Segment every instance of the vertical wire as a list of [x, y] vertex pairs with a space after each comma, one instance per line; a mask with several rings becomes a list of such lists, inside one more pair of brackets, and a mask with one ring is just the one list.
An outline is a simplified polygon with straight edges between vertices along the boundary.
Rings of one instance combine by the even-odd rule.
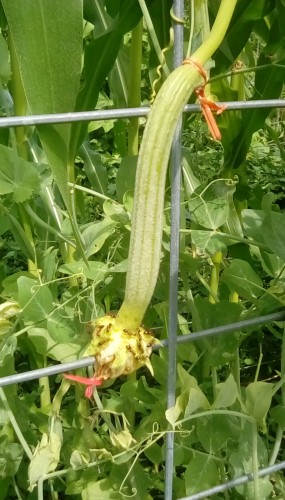
[[[177, 319], [178, 305], [178, 280], [179, 258], [179, 238], [180, 216], [180, 197], [181, 175], [181, 162], [182, 158], [181, 147], [181, 139], [182, 117], [178, 124], [175, 134], [172, 148], [171, 163], [171, 225], [170, 248], [170, 279], [169, 302], [169, 317], [168, 340], [169, 344], [168, 357], [167, 407], [171, 409], [175, 404], [176, 374], [176, 353], [177, 331], [178, 323]], [[172, 500], [174, 464], [174, 432], [168, 432], [166, 439], [165, 483], [165, 500]], [[183, 59], [183, 23], [174, 22], [174, 67], [179, 66]], [[184, 0], [174, 0], [173, 7], [173, 12], [175, 17], [183, 19], [184, 11]]]

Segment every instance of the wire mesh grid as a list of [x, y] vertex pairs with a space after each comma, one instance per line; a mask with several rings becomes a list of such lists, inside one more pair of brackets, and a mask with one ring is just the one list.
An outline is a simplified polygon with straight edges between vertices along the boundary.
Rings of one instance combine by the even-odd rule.
[[[178, 281], [179, 253], [180, 192], [181, 150], [181, 128], [182, 120], [178, 125], [173, 143], [171, 163], [172, 167], [171, 193], [171, 224], [170, 257], [169, 322], [169, 336], [167, 340], [162, 340], [161, 345], [153, 347], [153, 350], [168, 348], [168, 358], [169, 364], [167, 394], [167, 407], [171, 409], [175, 404], [176, 370], [176, 344], [193, 342], [206, 337], [224, 334], [285, 319], [285, 311], [279, 312], [245, 320], [177, 337]], [[0, 118], [0, 128], [45, 124], [118, 119], [145, 116], [149, 113], [149, 107], [114, 109], [94, 111], [23, 116], [4, 117]], [[0, 388], [8, 385], [20, 383], [94, 365], [95, 361], [94, 357], [86, 357], [72, 362], [59, 364], [39, 369], [7, 376], [0, 378]], [[165, 479], [165, 500], [173, 500], [174, 449], [174, 432], [168, 431], [166, 438]], [[253, 474], [246, 474], [187, 497], [180, 498], [179, 500], [199, 500], [220, 493], [253, 480]], [[285, 108], [285, 99], [272, 99], [270, 100], [221, 102], [229, 110], [265, 108]], [[178, 66], [181, 62], [183, 57], [183, 24], [174, 21], [174, 66]], [[285, 460], [258, 470], [258, 477], [262, 478], [285, 468]], [[173, 7], [174, 16], [178, 19], [183, 17], [184, 9], [184, 0], [174, 0]], [[184, 113], [195, 113], [200, 112], [200, 105], [193, 104], [185, 106]], [[47, 478], [43, 477], [42, 482]]]

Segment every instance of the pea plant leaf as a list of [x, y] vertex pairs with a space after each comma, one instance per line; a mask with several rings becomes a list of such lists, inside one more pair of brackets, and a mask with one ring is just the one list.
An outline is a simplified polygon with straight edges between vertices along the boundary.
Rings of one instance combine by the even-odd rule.
[[203, 227], [214, 230], [223, 225], [229, 217], [229, 199], [228, 195], [233, 193], [235, 190], [235, 181], [229, 180], [219, 179], [213, 181], [205, 187], [200, 185], [189, 198], [188, 204], [190, 212], [196, 223]]
[[285, 223], [285, 214], [271, 211], [266, 214], [266, 215], [262, 223], [261, 229], [261, 233], [266, 244], [272, 252], [274, 254], [280, 258], [285, 262], [285, 238], [284, 231], [280, 229], [283, 228]]
[[4, 195], [9, 193], [13, 193], [13, 200], [17, 203], [21, 203], [27, 200], [32, 196], [33, 192], [40, 190], [40, 182], [38, 170], [38, 167], [32, 163], [25, 161], [17, 155], [15, 151], [3, 145], [0, 145], [0, 195]]
[[256, 273], [253, 269], [248, 262], [238, 259], [234, 259], [231, 263], [229, 267], [224, 271], [222, 278], [227, 285], [231, 291], [239, 293], [243, 297], [251, 301], [255, 300], [262, 295], [263, 291], [263, 284], [261, 279]]

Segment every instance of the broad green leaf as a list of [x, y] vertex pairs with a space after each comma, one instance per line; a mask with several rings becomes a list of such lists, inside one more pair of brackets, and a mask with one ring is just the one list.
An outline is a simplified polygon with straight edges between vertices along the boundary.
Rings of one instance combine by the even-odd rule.
[[38, 480], [43, 476], [55, 470], [59, 462], [61, 446], [63, 441], [63, 437], [61, 421], [59, 417], [54, 416], [50, 418], [48, 433], [44, 433], [40, 442], [36, 448], [29, 467], [29, 489], [32, 490], [36, 485]]
[[284, 431], [285, 429], [285, 406], [279, 405], [274, 407], [270, 410], [270, 419], [277, 423]]
[[6, 84], [10, 79], [11, 75], [11, 70], [9, 62], [9, 54], [7, 44], [1, 32], [0, 39], [0, 80], [2, 84]]
[[[215, 304], [211, 304], [208, 300], [197, 296], [194, 300], [192, 307], [193, 323], [193, 327], [194, 331], [211, 328], [232, 323], [239, 321], [243, 310], [243, 307], [241, 303], [231, 303], [227, 301], [221, 301]], [[231, 360], [236, 353], [236, 349], [239, 343], [239, 334], [238, 333], [229, 333], [221, 335], [217, 335], [211, 338], [207, 339], [207, 360], [209, 365], [216, 366], [223, 365]], [[202, 347], [205, 348], [204, 342]]]
[[115, 231], [116, 226], [116, 222], [115, 222], [110, 219], [106, 217], [102, 221], [94, 223], [88, 226], [82, 233], [82, 237], [84, 242], [85, 250], [85, 254], [87, 258], [94, 254], [98, 252], [104, 244], [110, 235], [112, 235]]
[[249, 384], [246, 388], [245, 392], [246, 396], [245, 406], [247, 411], [249, 415], [256, 419], [257, 423], [261, 426], [266, 428], [265, 425], [265, 420], [271, 404], [272, 396], [272, 384], [260, 381], [258, 381]]
[[[226, 37], [216, 55], [216, 60], [215, 73], [221, 73], [227, 69], [238, 57], [247, 43], [255, 21], [262, 19], [272, 11], [275, 7], [275, 0], [259, 0], [255, 2], [248, 2], [248, 0], [239, 0], [238, 2], [229, 28]], [[217, 10], [217, 6], [220, 5], [216, 2], [209, 5], [212, 10], [215, 6], [215, 13]]]
[[209, 455], [194, 453], [193, 457], [187, 466], [184, 477], [185, 477], [185, 487], [187, 495], [191, 495], [199, 492], [210, 487], [214, 486], [219, 483], [219, 472], [217, 462], [214, 458]]
[[7, 477], [12, 478], [17, 474], [20, 465], [22, 460], [23, 454], [23, 449], [21, 445], [17, 443], [11, 442], [5, 439], [5, 442], [1, 442], [0, 451], [0, 468], [1, 488], [2, 490], [2, 480]]
[[103, 210], [106, 215], [113, 221], [123, 224], [130, 224], [130, 217], [128, 213], [126, 211], [124, 206], [120, 204], [114, 202], [110, 200], [106, 200], [103, 205]]
[[31, 243], [22, 227], [22, 226], [15, 216], [10, 213], [6, 213], [8, 221], [9, 219], [10, 230], [12, 234], [14, 239], [25, 256], [33, 261], [35, 260], [35, 252], [31, 244]]
[[[70, 112], [74, 109], [80, 81], [82, 50], [82, 33], [83, 29], [82, 8], [82, 0], [39, 0], [35, 6], [34, 0], [28, 0], [24, 3], [20, 0], [3, 0], [3, 5], [15, 51], [25, 93], [30, 110], [32, 114]], [[56, 181], [66, 206], [68, 207], [67, 169], [68, 149], [71, 125], [69, 124], [39, 126], [38, 128], [43, 146]]]
[[0, 352], [0, 368], [6, 366], [12, 359], [17, 347], [17, 340], [14, 336], [9, 339], [8, 340], [2, 348]]
[[[141, 11], [137, 0], [119, 0], [115, 5], [116, 14], [113, 12], [114, 21], [112, 26], [107, 26], [104, 34], [90, 41], [86, 47], [84, 59], [84, 83], [78, 95], [76, 106], [76, 111], [92, 110], [96, 105], [99, 93], [103, 83], [115, 62], [124, 34], [131, 30], [139, 21], [141, 17]], [[74, 158], [77, 150], [83, 141], [87, 128], [87, 124], [78, 122], [72, 125], [72, 132], [70, 142], [70, 156], [72, 162]], [[84, 10], [85, 18], [96, 26], [96, 21], [98, 23], [98, 5], [102, 5], [102, 3], [87, 2]], [[96, 60], [96, 65], [93, 64]]]
[[53, 302], [52, 295], [48, 287], [48, 286], [40, 284], [36, 279], [31, 279], [24, 276], [20, 276], [17, 281], [18, 289], [18, 300], [19, 304], [22, 309], [21, 317], [25, 320], [26, 323], [37, 323], [46, 320], [49, 316], [53, 308]]
[[234, 241], [224, 237], [217, 232], [213, 231], [199, 230], [194, 229], [190, 230], [191, 238], [193, 244], [200, 252], [207, 253], [212, 255], [219, 251], [226, 252], [227, 248], [227, 244], [236, 243]]
[[265, 217], [265, 213], [263, 210], [244, 209], [242, 212], [242, 221], [244, 229], [245, 235], [254, 240], [260, 242], [264, 243], [263, 237], [263, 233], [262, 229], [263, 221]]
[[234, 379], [232, 374], [230, 374], [226, 381], [222, 383], [218, 383], [216, 386], [217, 396], [212, 406], [214, 409], [225, 408], [232, 406], [236, 400], [238, 395], [238, 391], [236, 382]]
[[262, 235], [265, 243], [272, 252], [274, 254], [281, 258], [285, 263], [285, 232], [280, 228], [283, 228], [285, 223], [285, 214], [271, 211], [266, 214], [261, 227]]
[[108, 175], [106, 167], [103, 166], [101, 160], [101, 155], [97, 152], [90, 148], [89, 144], [85, 141], [79, 149], [79, 156], [83, 159], [84, 163], [84, 168], [85, 172], [93, 190], [106, 195], [108, 187]]
[[[49, 325], [49, 330], [42, 328], [31, 328], [29, 331], [29, 338], [35, 347], [36, 351], [40, 354], [61, 362], [66, 362], [73, 361], [78, 358], [79, 354], [86, 348], [87, 342], [84, 343], [85, 338], [82, 338], [73, 332], [70, 335], [70, 329], [66, 329], [62, 326], [59, 328], [58, 335], [55, 334], [53, 326]], [[53, 335], [49, 334], [52, 330]]]
[[151, 446], [146, 449], [145, 448], [144, 454], [147, 458], [151, 462], [154, 464], [159, 464], [162, 460], [162, 448], [157, 443], [153, 443]]
[[0, 195], [4, 195], [9, 193], [13, 193], [13, 200], [17, 203], [21, 203], [31, 198], [32, 194], [39, 191], [40, 187], [38, 168], [35, 164], [25, 161], [16, 154], [15, 151], [0, 144]]
[[125, 193], [129, 191], [133, 193], [134, 192], [136, 171], [137, 161], [137, 156], [128, 156], [124, 158], [123, 157], [121, 162], [117, 173], [116, 182], [116, 190], [119, 202], [123, 202], [123, 198]]
[[117, 492], [115, 492], [109, 479], [102, 479], [102, 480], [90, 482], [87, 485], [82, 491], [81, 496], [82, 500], [91, 500], [95, 499], [102, 500], [121, 500], [122, 495]]
[[229, 267], [225, 270], [222, 276], [222, 280], [228, 286], [231, 291], [236, 292], [240, 295], [248, 300], [255, 301], [263, 292], [263, 284], [261, 279], [255, 272], [248, 262], [238, 259], [234, 259], [231, 263]]
[[189, 152], [188, 152], [185, 147], [183, 151], [182, 162], [182, 169], [184, 185], [185, 192], [185, 196], [188, 198], [193, 194], [200, 184], [200, 182], [194, 174], [192, 169], [190, 165], [191, 165], [191, 161]]
[[59, 272], [72, 276], [78, 275], [79, 279], [82, 274], [86, 278], [92, 280], [96, 284], [103, 280], [108, 270], [107, 266], [103, 263], [98, 261], [89, 261], [87, 266], [83, 261], [74, 262], [69, 264], [64, 264], [59, 267]]
[[[239, 435], [235, 440], [239, 447], [234, 446], [234, 452], [229, 454], [229, 464], [231, 465], [233, 472], [233, 477], [236, 478], [246, 474], [252, 473], [253, 467], [253, 463], [252, 459], [253, 455], [253, 446], [257, 446], [258, 467], [263, 467], [267, 465], [268, 461], [268, 453], [263, 438], [260, 437], [249, 422], [246, 422], [240, 430]], [[244, 498], [252, 500], [255, 500], [256, 496], [254, 490], [254, 486], [252, 482], [247, 482], [247, 483], [236, 488], [239, 494]], [[265, 499], [270, 498], [270, 493], [272, 490], [272, 485], [269, 477], [259, 479], [260, 496]], [[258, 444], [253, 444], [253, 431], [257, 434], [255, 437]]]
[[113, 446], [120, 449], [124, 449], [127, 450], [136, 442], [128, 429], [125, 429], [117, 433], [110, 431], [110, 439]]
[[229, 216], [229, 196], [232, 195], [235, 190], [236, 182], [229, 179], [225, 180], [219, 179], [213, 181], [205, 187], [206, 186], [199, 186], [190, 197], [188, 201], [189, 210], [196, 223], [205, 228], [214, 230], [217, 229], [225, 223]]
[[184, 416], [185, 418], [194, 413], [198, 410], [209, 410], [210, 408], [210, 404], [208, 400], [200, 388], [196, 389], [197, 388], [190, 388], [188, 402], [186, 406]]
[[241, 423], [239, 418], [235, 416], [213, 414], [211, 415], [206, 415], [198, 419], [196, 427], [197, 436], [201, 444], [206, 451], [211, 454], [214, 454], [221, 451], [220, 449], [229, 447], [230, 441], [235, 442], [239, 440], [241, 429]]
[[0, 305], [0, 338], [8, 331], [12, 324], [9, 319], [14, 316], [20, 314], [21, 310], [18, 303], [9, 301], [6, 301]]

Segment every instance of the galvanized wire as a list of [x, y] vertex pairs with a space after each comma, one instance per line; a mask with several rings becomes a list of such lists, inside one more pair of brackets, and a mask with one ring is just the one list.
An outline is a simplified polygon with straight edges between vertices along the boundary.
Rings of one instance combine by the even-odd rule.
[[[10, 127], [25, 126], [60, 123], [67, 123], [85, 121], [94, 121], [129, 118], [134, 117], [145, 117], [149, 112], [150, 108], [146, 106], [143, 107], [135, 108], [111, 109], [88, 111], [83, 112], [59, 113], [39, 115], [0, 117], [0, 128]], [[228, 111], [235, 110], [249, 109], [266, 108], [281, 108], [285, 107], [285, 99], [274, 99], [270, 100], [233, 101], [224, 101], [216, 104], [224, 105]], [[199, 104], [190, 104], [185, 106], [184, 111], [186, 113], [197, 113], [201, 111]]]
[[[253, 474], [247, 474], [226, 482], [222, 484], [197, 493], [190, 496], [180, 498], [177, 500], [202, 500], [217, 493], [225, 492], [229, 489], [239, 486], [253, 480]], [[260, 469], [258, 472], [258, 477], [261, 478], [276, 472], [285, 468], [285, 461], [281, 462], [265, 468]]]
[[87, 357], [77, 360], [71, 362], [58, 364], [51, 366], [43, 368], [32, 370], [25, 372], [11, 375], [0, 378], [0, 388], [8, 385], [26, 382], [26, 381], [38, 379], [42, 377], [46, 377], [57, 374], [77, 369], [86, 367], [91, 366], [95, 364], [95, 359], [92, 357]]
[[[181, 335], [176, 338], [177, 343], [193, 342], [202, 338], [217, 335], [227, 334], [231, 332], [243, 330], [247, 328], [267, 324], [272, 322], [285, 320], [285, 311], [274, 313], [229, 324], [216, 327], [185, 335]], [[0, 378], [0, 387], [24, 382], [40, 378], [45, 376], [49, 376], [94, 365], [96, 360], [92, 357], [87, 357], [67, 363], [58, 364], [44, 368], [29, 371], [21, 373], [15, 374]], [[169, 347], [169, 340], [165, 339], [160, 342], [160, 345], [156, 345], [152, 348], [154, 352], [164, 347]]]
[[[178, 324], [177, 316], [178, 310], [178, 285], [179, 263], [180, 217], [181, 164], [182, 160], [182, 119], [180, 119], [176, 129], [172, 147], [171, 164], [171, 216], [170, 239], [170, 270], [168, 330], [168, 344], [169, 348], [168, 355], [167, 397], [167, 408], [171, 408], [175, 405], [176, 393], [176, 347]], [[169, 432], [166, 436], [165, 477], [165, 500], [171, 500], [172, 496], [174, 469], [174, 432]], [[178, 67], [182, 63], [183, 57], [183, 33], [184, 29], [183, 24], [175, 21], [173, 26], [174, 30], [174, 67]], [[173, 12], [177, 19], [183, 18], [184, 12], [184, 0], [174, 0], [173, 5]]]

